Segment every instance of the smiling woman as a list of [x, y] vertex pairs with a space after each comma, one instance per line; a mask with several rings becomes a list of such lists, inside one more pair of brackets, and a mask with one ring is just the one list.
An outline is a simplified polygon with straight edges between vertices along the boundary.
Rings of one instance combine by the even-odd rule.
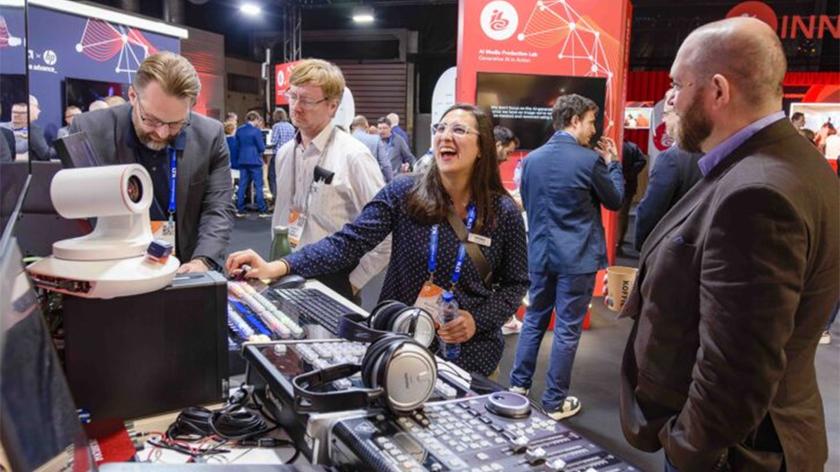
[[524, 225], [517, 206], [503, 188], [496, 163], [495, 144], [490, 119], [483, 111], [471, 105], [455, 105], [444, 114], [434, 138], [434, 163], [425, 173], [399, 176], [378, 193], [355, 220], [337, 232], [278, 261], [267, 263], [251, 249], [234, 253], [227, 260], [227, 270], [235, 272], [246, 263], [251, 267], [246, 277], [275, 278], [291, 273], [312, 277], [357, 265], [360, 258], [391, 234], [392, 254], [380, 299], [416, 304], [422, 291], [432, 289], [452, 291], [461, 309], [459, 318], [439, 326], [438, 338], [446, 343], [461, 344], [461, 356], [454, 362], [469, 371], [489, 375], [495, 371], [501, 358], [504, 344], [500, 328], [519, 306], [528, 284]]

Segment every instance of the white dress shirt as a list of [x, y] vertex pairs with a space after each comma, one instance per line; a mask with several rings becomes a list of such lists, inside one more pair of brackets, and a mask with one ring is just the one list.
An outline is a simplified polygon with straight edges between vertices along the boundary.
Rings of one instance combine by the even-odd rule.
[[[289, 226], [290, 209], [306, 215], [307, 219], [298, 247], [313, 243], [339, 230], [345, 224], [354, 220], [360, 213], [362, 209], [385, 185], [382, 173], [366, 145], [332, 125], [327, 125], [304, 150], [299, 136], [283, 145], [278, 152], [275, 164], [277, 191], [272, 226]], [[390, 236], [362, 259], [359, 264], [350, 274], [350, 283], [359, 289], [387, 266], [390, 255]], [[318, 181], [311, 190], [316, 165], [335, 174], [330, 185]], [[309, 199], [308, 210], [306, 204], [307, 194]]]

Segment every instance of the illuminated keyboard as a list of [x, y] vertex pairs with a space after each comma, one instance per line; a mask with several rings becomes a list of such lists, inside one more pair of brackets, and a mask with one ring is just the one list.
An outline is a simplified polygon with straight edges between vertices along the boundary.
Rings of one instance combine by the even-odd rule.
[[295, 289], [272, 289], [267, 292], [280, 311], [297, 320], [299, 325], [318, 324], [334, 335], [338, 335], [338, 320], [343, 315], [354, 311], [326, 294], [316, 289], [297, 288]]

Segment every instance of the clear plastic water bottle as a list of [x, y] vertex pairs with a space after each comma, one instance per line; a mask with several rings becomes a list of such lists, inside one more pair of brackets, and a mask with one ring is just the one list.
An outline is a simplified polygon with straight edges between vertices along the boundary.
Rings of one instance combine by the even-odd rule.
[[[440, 301], [440, 310], [441, 322], [445, 324], [456, 319], [460, 316], [459, 310], [459, 306], [455, 298], [453, 293], [449, 291], [445, 291], [441, 296]], [[443, 357], [448, 360], [454, 360], [460, 357], [460, 344], [445, 343], [442, 339], [438, 339]]]

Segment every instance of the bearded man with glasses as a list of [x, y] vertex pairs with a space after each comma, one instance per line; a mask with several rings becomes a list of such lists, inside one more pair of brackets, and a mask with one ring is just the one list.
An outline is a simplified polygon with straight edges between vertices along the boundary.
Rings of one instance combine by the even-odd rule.
[[129, 103], [79, 115], [72, 122], [69, 133], [84, 131], [103, 165], [139, 163], [145, 167], [153, 181], [154, 197], [150, 212], [151, 220], [159, 223], [161, 234], [155, 234], [172, 240], [176, 255], [182, 262], [179, 272], [198, 272], [219, 269], [230, 238], [233, 213], [230, 159], [222, 124], [215, 120], [193, 113], [192, 109], [201, 87], [196, 71], [184, 57], [167, 51], [148, 56], [139, 67], [129, 91]]

